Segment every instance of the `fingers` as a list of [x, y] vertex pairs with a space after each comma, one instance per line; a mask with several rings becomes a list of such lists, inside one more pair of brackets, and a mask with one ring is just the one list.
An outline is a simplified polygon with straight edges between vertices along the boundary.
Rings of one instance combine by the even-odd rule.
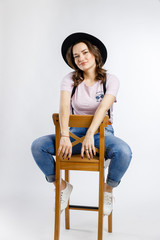
[[81, 153], [81, 158], [84, 158], [84, 152], [89, 160], [90, 160], [90, 152], [88, 147], [87, 146], [83, 146], [82, 144]]
[[82, 144], [81, 153], [81, 158], [85, 157], [84, 156], [84, 146]]
[[66, 149], [67, 148], [63, 147], [60, 154], [60, 157], [64, 159], [66, 154]]
[[[83, 146], [81, 149], [81, 158], [84, 158], [84, 154], [86, 154], [87, 157], [90, 161], [91, 157], [93, 160], [93, 154], [95, 157], [96, 153], [94, 145], [92, 148], [90, 147]], [[59, 147], [58, 152], [58, 156], [61, 155], [59, 156], [63, 159], [68, 158], [68, 161], [71, 157], [72, 153], [72, 148], [67, 148]]]
[[70, 159], [72, 154], [72, 148], [71, 147], [69, 148], [62, 148], [60, 155], [61, 158], [65, 159], [66, 158]]
[[61, 157], [60, 158], [66, 159], [64, 158], [68, 157], [68, 159], [71, 157], [72, 153], [72, 145], [70, 141], [68, 143], [68, 138], [67, 140], [61, 139], [59, 148], [58, 149], [57, 155]]
[[72, 153], [72, 148], [70, 148], [68, 154], [68, 161], [71, 157]]
[[[93, 154], [94, 156], [96, 155], [96, 151], [94, 145], [94, 139], [90, 139], [86, 138], [82, 144], [81, 152], [81, 156], [82, 158], [84, 157], [84, 153], [85, 153], [87, 158], [90, 160], [92, 158], [93, 160]], [[62, 142], [61, 140], [60, 145], [58, 151], [58, 156], [59, 156], [64, 159], [66, 158], [70, 159], [72, 154], [72, 145], [70, 141], [70, 143], [66, 142], [66, 139], [65, 142], [62, 138]]]
[[89, 160], [91, 159], [89, 158], [93, 158], [92, 151], [91, 147], [87, 147], [85, 150], [86, 155]]
[[93, 145], [93, 151], [95, 157], [96, 155], [96, 150], [94, 146]]
[[72, 148], [68, 148], [70, 149], [66, 149], [62, 155], [62, 157], [63, 159], [68, 158], [68, 161], [71, 157], [72, 153]]
[[59, 146], [57, 155], [59, 156], [61, 152], [62, 148], [62, 146]]
[[93, 153], [95, 157], [96, 153], [96, 151], [94, 146], [89, 146], [91, 147], [87, 146], [82, 146], [81, 151], [81, 158], [85, 157], [84, 156], [84, 152], [89, 160], [92, 158], [93, 160]]
[[90, 161], [90, 149], [88, 148], [86, 148], [85, 151], [87, 157]]

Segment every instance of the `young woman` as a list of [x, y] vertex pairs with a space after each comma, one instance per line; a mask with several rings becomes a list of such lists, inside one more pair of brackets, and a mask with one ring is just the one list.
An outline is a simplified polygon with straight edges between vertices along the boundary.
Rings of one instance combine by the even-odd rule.
[[[106, 114], [109, 114], [109, 124], [105, 129], [105, 159], [111, 159], [108, 171], [106, 182], [104, 184], [104, 208], [103, 206], [104, 215], [109, 215], [113, 208], [113, 188], [118, 186], [131, 161], [132, 155], [130, 147], [122, 140], [114, 135], [114, 130], [112, 125], [113, 121], [113, 103], [117, 101], [116, 98], [119, 87], [119, 81], [116, 76], [108, 73], [102, 68], [107, 58], [107, 51], [105, 45], [98, 39], [90, 34], [77, 32], [70, 35], [65, 39], [62, 45], [62, 55], [65, 62], [75, 70], [71, 72], [64, 77], [61, 84], [60, 107], [60, 118], [61, 134], [60, 145], [57, 153], [63, 158], [70, 158], [72, 154], [81, 153], [81, 157], [83, 158], [85, 153], [88, 159], [93, 158], [96, 153], [95, 151], [95, 147], [99, 148], [99, 134], [94, 135], [99, 126]], [[55, 134], [52, 135], [44, 136], [37, 139], [33, 142], [31, 147], [33, 156], [37, 164], [45, 175], [47, 181], [55, 183], [55, 161], [53, 157], [55, 154]], [[68, 128], [69, 114], [86, 115], [95, 115], [89, 128]], [[73, 186], [62, 179], [61, 184], [61, 211], [67, 207], [68, 202]], [[72, 143], [73, 139], [69, 137], [69, 131], [72, 132], [78, 136], [85, 136], [82, 146], [72, 148]], [[73, 89], [75, 90], [73, 95]]]

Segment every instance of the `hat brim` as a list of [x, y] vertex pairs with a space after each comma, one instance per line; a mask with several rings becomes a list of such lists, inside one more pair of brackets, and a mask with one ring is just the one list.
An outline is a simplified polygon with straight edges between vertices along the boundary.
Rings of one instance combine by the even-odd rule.
[[76, 43], [78, 41], [88, 40], [90, 42], [94, 45], [97, 46], [101, 54], [103, 65], [106, 62], [107, 58], [107, 50], [104, 44], [97, 38], [92, 35], [85, 33], [81, 32], [77, 32], [70, 35], [64, 40], [62, 44], [61, 51], [64, 61], [71, 67], [68, 63], [66, 57], [67, 52], [69, 47], [70, 47]]

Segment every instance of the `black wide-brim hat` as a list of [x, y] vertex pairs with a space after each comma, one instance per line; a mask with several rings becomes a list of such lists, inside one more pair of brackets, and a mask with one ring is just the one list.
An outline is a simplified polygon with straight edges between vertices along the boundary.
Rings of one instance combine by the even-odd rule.
[[70, 35], [64, 40], [62, 44], [61, 51], [64, 61], [71, 67], [68, 63], [66, 58], [66, 54], [68, 50], [68, 48], [75, 44], [75, 43], [80, 41], [87, 40], [93, 44], [93, 45], [97, 46], [101, 54], [103, 65], [106, 61], [107, 57], [107, 50], [104, 44], [97, 38], [92, 35], [85, 33], [81, 32], [77, 32]]

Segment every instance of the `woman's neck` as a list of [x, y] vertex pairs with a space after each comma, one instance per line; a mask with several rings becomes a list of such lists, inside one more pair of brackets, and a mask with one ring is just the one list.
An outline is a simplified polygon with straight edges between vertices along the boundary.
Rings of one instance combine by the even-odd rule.
[[83, 73], [84, 79], [85, 80], [89, 80], [92, 81], [90, 82], [95, 81], [96, 73], [96, 71], [95, 71], [91, 70], [93, 71], [88, 71]]

